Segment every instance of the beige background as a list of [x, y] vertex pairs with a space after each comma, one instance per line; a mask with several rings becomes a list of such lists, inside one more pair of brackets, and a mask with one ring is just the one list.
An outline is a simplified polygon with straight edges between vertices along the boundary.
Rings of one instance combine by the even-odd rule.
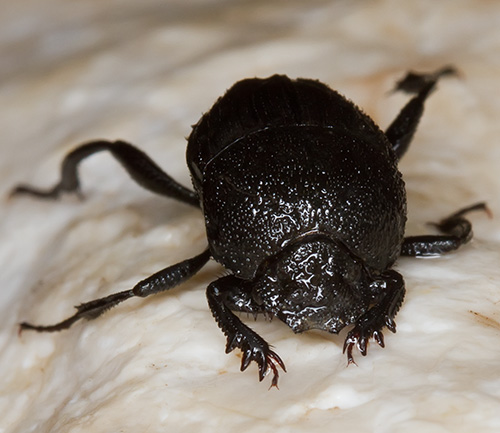
[[2, 199], [0, 211], [0, 432], [266, 432], [500, 432], [500, 219], [500, 146], [500, 3], [492, 0], [346, 1], [204, 1], [20, 0], [0, 3], [0, 194], [5, 198], [11, 186], [22, 180], [48, 186], [56, 179], [60, 160], [76, 143], [98, 137], [127, 139], [144, 149], [170, 174], [188, 186], [190, 181], [184, 159], [185, 141], [191, 126], [231, 84], [240, 78], [278, 73], [321, 79], [353, 100], [385, 128], [408, 98], [388, 92], [407, 69], [428, 70], [452, 63], [462, 71], [462, 77], [443, 80], [429, 102], [411, 149], [401, 164], [409, 195], [409, 234], [429, 231], [424, 222], [435, 220], [462, 206], [486, 199], [496, 218], [473, 214], [476, 237], [472, 244], [445, 258], [430, 260], [401, 259], [396, 267], [405, 277], [408, 293], [397, 320], [398, 333], [386, 335], [386, 349], [370, 346], [367, 358], [357, 357], [358, 367], [348, 367], [341, 352], [344, 333], [337, 337], [315, 332], [297, 336], [279, 321], [249, 323], [275, 347], [290, 371], [281, 377], [279, 390], [268, 391], [269, 379], [259, 384], [254, 364], [243, 374], [239, 372], [240, 354], [224, 355], [225, 342], [206, 305], [204, 287], [224, 271], [213, 262], [183, 287], [150, 299], [129, 301], [92, 323], [79, 323], [68, 331], [54, 335], [17, 334], [17, 323], [25, 319], [46, 324], [66, 317], [77, 303], [127, 288], [155, 271], [199, 252], [206, 246], [202, 219], [196, 209], [144, 192], [127, 178], [120, 166], [107, 155], [94, 156], [81, 167], [86, 202], [68, 199], [58, 203]]

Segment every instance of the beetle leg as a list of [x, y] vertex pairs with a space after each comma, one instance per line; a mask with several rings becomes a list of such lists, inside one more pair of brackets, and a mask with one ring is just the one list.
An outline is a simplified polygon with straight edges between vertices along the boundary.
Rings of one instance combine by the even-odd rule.
[[80, 193], [80, 184], [77, 169], [80, 162], [87, 157], [95, 153], [107, 150], [119, 161], [133, 179], [141, 186], [155, 193], [176, 199], [199, 208], [199, 201], [195, 193], [181, 185], [165, 173], [152, 159], [139, 149], [124, 141], [116, 141], [98, 140], [89, 142], [78, 147], [68, 154], [64, 159], [61, 166], [61, 180], [52, 188], [46, 190], [26, 185], [19, 185], [12, 190], [11, 195], [27, 194], [47, 199], [57, 199], [64, 192]]
[[485, 203], [478, 203], [471, 206], [461, 209], [438, 223], [431, 223], [446, 235], [427, 235], [406, 237], [403, 242], [401, 250], [401, 255], [408, 256], [437, 256], [457, 249], [462, 245], [468, 242], [472, 237], [472, 225], [464, 216], [468, 213], [475, 210], [481, 210], [486, 211], [490, 216], [491, 214]]
[[170, 289], [191, 277], [209, 260], [210, 256], [209, 249], [196, 256], [166, 268], [156, 273], [137, 284], [133, 289], [112, 294], [108, 296], [83, 303], [76, 307], [77, 311], [74, 315], [56, 324], [47, 326], [35, 325], [26, 322], [20, 323], [20, 331], [25, 330], [34, 330], [40, 332], [51, 332], [58, 331], [69, 328], [72, 324], [80, 319], [92, 320], [98, 317], [103, 313], [118, 304], [134, 296], [144, 297]]
[[352, 353], [355, 344], [362, 355], [366, 356], [369, 339], [373, 337], [380, 346], [384, 348], [384, 340], [382, 332], [382, 328], [387, 327], [391, 332], [396, 332], [396, 327], [394, 319], [403, 301], [405, 290], [404, 281], [401, 275], [393, 270], [388, 270], [381, 275], [381, 283], [385, 293], [378, 303], [374, 305], [356, 321], [354, 328], [348, 334], [344, 342], [343, 353], [347, 352], [348, 364], [355, 363]]
[[264, 308], [255, 301], [252, 295], [252, 288], [242, 284], [240, 285], [236, 285], [232, 287], [230, 292], [228, 292], [224, 303], [231, 310], [251, 314], [256, 320], [258, 315], [259, 314], [263, 314], [269, 318], [271, 318], [271, 314], [264, 310]]
[[385, 133], [395, 152], [398, 159], [399, 160], [407, 150], [415, 132], [423, 112], [424, 106], [424, 102], [433, 90], [438, 79], [443, 76], [458, 73], [451, 67], [445, 67], [433, 73], [425, 74], [408, 73], [406, 77], [401, 80], [397, 83], [396, 90], [402, 90], [409, 93], [416, 93], [416, 95], [405, 105], [396, 118], [388, 128]]
[[273, 373], [273, 377], [271, 386], [277, 387], [279, 375], [278, 366], [286, 372], [285, 365], [279, 356], [271, 349], [267, 342], [245, 324], [231, 312], [230, 305], [233, 305], [229, 299], [233, 295], [234, 291], [238, 291], [243, 281], [234, 276], [230, 275], [221, 278], [210, 284], [207, 290], [207, 295], [208, 303], [213, 315], [221, 329], [227, 338], [226, 353], [230, 352], [236, 348], [240, 348], [243, 354], [241, 365], [241, 372], [247, 368], [251, 361], [255, 361], [259, 367], [259, 380], [262, 381], [270, 369]]

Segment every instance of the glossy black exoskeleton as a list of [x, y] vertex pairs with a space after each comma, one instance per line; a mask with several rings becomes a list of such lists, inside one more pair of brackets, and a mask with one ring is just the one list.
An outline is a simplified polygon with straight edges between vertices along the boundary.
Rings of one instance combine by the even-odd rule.
[[486, 208], [483, 202], [462, 210], [436, 224], [442, 235], [405, 237], [406, 207], [405, 185], [396, 165], [408, 147], [423, 111], [424, 103], [440, 76], [454, 72], [450, 67], [431, 74], [409, 74], [399, 82], [397, 89], [415, 94], [385, 132], [351, 102], [319, 81], [275, 75], [265, 79], [245, 79], [232, 86], [196, 124], [188, 140], [187, 157], [195, 192], [185, 188], [168, 176], [143, 152], [123, 141], [93, 141], [76, 148], [63, 160], [61, 181], [49, 191], [21, 185], [12, 192], [56, 199], [62, 192], [79, 192], [77, 166], [86, 156], [105, 150], [111, 152], [137, 182], [149, 190], [201, 208], [205, 218], [208, 248], [199, 255], [169, 267], [138, 283], [133, 289], [81, 304], [73, 316], [55, 325], [43, 326], [22, 323], [20, 328], [51, 332], [67, 328], [81, 318], [94, 319], [113, 306], [133, 296], [143, 297], [169, 289], [192, 276], [212, 257], [231, 273], [209, 284], [207, 292], [209, 306], [219, 326], [227, 337], [226, 353], [240, 347], [243, 353], [241, 370], [245, 370], [252, 360], [258, 364], [260, 381], [269, 370], [273, 372], [272, 386], [278, 383], [278, 366], [285, 370], [284, 363], [262, 338], [239, 320], [231, 310], [276, 316], [297, 332], [316, 329], [337, 333], [348, 325], [354, 325], [346, 337], [344, 347], [349, 363], [353, 362], [352, 350], [355, 344], [364, 356], [371, 337], [384, 346], [382, 328], [395, 332], [394, 318], [402, 303], [405, 291], [403, 277], [391, 268], [400, 255], [422, 256], [437, 255], [454, 250], [471, 239], [471, 223], [463, 217], [467, 211]]

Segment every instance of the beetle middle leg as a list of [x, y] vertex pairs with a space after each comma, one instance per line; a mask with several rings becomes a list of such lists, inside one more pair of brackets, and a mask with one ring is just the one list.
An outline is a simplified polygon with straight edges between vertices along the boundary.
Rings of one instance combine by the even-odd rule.
[[57, 199], [64, 192], [80, 194], [80, 184], [77, 169], [80, 162], [87, 157], [95, 153], [107, 150], [119, 161], [133, 179], [141, 186], [155, 193], [177, 199], [193, 206], [199, 207], [199, 202], [195, 193], [181, 185], [163, 171], [150, 157], [140, 150], [128, 143], [120, 140], [116, 141], [96, 140], [84, 144], [71, 151], [64, 159], [61, 165], [61, 180], [53, 187], [45, 190], [26, 185], [20, 185], [12, 190], [11, 195], [27, 194], [45, 199]]
[[[286, 372], [285, 366], [282, 360], [275, 352], [271, 350], [269, 344], [255, 332], [247, 326], [241, 322], [242, 321], [231, 312], [231, 306], [235, 306], [232, 298], [235, 292], [241, 291], [241, 286], [245, 282], [232, 275], [221, 278], [210, 284], [207, 290], [207, 295], [208, 303], [213, 315], [221, 329], [227, 338], [226, 353], [229, 353], [236, 348], [240, 348], [243, 353], [241, 365], [241, 371], [244, 371], [249, 365], [251, 361], [255, 361], [259, 367], [259, 380], [262, 381], [270, 369], [273, 373], [272, 383], [271, 386], [277, 387], [279, 375], [278, 366]], [[252, 308], [250, 302], [247, 308]]]
[[408, 73], [406, 77], [397, 83], [396, 90], [401, 90], [410, 93], [416, 93], [416, 95], [405, 105], [391, 125], [387, 129], [385, 133], [395, 152], [399, 161], [407, 150], [415, 132], [423, 112], [425, 101], [432, 91], [439, 78], [443, 76], [457, 73], [455, 69], [451, 67], [445, 67], [433, 73], [427, 74], [417, 74], [412, 72]]
[[349, 331], [344, 343], [343, 352], [347, 352], [348, 364], [355, 363], [352, 353], [355, 344], [363, 356], [366, 356], [368, 341], [372, 336], [381, 347], [384, 347], [384, 340], [382, 332], [382, 328], [387, 327], [391, 332], [396, 332], [396, 327], [394, 319], [403, 301], [405, 293], [405, 289], [403, 277], [397, 272], [393, 270], [388, 270], [381, 274], [379, 283], [381, 291], [381, 296], [377, 303], [374, 305], [356, 321], [353, 329]]
[[40, 332], [54, 332], [69, 328], [74, 323], [80, 319], [92, 320], [98, 317], [106, 311], [120, 303], [134, 296], [143, 297], [165, 291], [170, 289], [191, 277], [206, 264], [210, 257], [209, 249], [196, 256], [166, 268], [141, 281], [132, 289], [112, 294], [108, 296], [90, 301], [76, 306], [77, 312], [72, 316], [60, 322], [53, 325], [34, 325], [26, 322], [20, 323], [20, 331], [25, 330], [34, 330]]
[[431, 223], [445, 235], [426, 235], [406, 237], [403, 242], [400, 255], [421, 257], [430, 256], [437, 256], [457, 249], [462, 245], [468, 242], [472, 237], [472, 225], [464, 216], [471, 211], [482, 210], [490, 213], [485, 203], [478, 203], [462, 209], [449, 216], [438, 223]]

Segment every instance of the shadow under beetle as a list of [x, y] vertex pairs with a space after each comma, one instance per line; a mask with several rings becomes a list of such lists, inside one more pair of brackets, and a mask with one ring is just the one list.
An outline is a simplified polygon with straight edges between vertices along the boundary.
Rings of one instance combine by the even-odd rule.
[[472, 239], [471, 223], [463, 217], [469, 210], [486, 209], [485, 203], [478, 203], [453, 214], [435, 225], [444, 234], [405, 237], [406, 207], [405, 185], [396, 165], [409, 146], [423, 111], [424, 103], [441, 76], [454, 73], [453, 68], [444, 68], [432, 74], [409, 73], [395, 88], [414, 95], [385, 132], [351, 102], [319, 81], [275, 75], [265, 79], [245, 79], [234, 84], [194, 126], [187, 145], [187, 161], [195, 192], [179, 184], [166, 174], [144, 153], [126, 142], [99, 140], [83, 144], [67, 155], [63, 162], [60, 182], [49, 191], [21, 185], [11, 192], [55, 200], [64, 192], [79, 193], [78, 165], [83, 159], [97, 152], [107, 150], [121, 163], [135, 181], [152, 192], [201, 208], [205, 218], [208, 248], [200, 254], [162, 270], [137, 284], [133, 289], [117, 293], [79, 305], [74, 315], [54, 325], [42, 326], [23, 322], [20, 329], [47, 332], [63, 330], [81, 318], [94, 319], [110, 308], [133, 296], [145, 297], [171, 288], [191, 277], [212, 257], [231, 273], [209, 284], [207, 291], [208, 304], [219, 326], [227, 338], [226, 354], [237, 347], [243, 351], [241, 370], [245, 370], [252, 360], [258, 364], [260, 381], [272, 370], [272, 387], [278, 384], [278, 366], [286, 372], [284, 363], [263, 338], [241, 322], [232, 310], [278, 317], [297, 333], [313, 329], [337, 333], [348, 325], [354, 325], [347, 335], [343, 349], [350, 363], [354, 363], [352, 351], [355, 345], [364, 356], [370, 337], [384, 347], [382, 328], [396, 331], [394, 318], [403, 301], [405, 291], [403, 277], [391, 268], [399, 256], [432, 256], [452, 251]]

